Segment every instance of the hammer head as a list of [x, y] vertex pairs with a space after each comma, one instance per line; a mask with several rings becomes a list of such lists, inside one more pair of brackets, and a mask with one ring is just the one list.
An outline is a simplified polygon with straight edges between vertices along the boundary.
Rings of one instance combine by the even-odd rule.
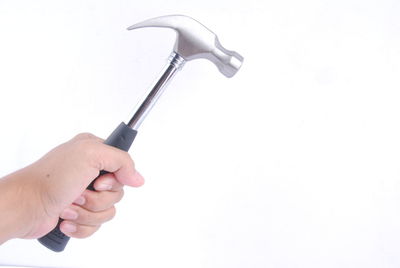
[[171, 28], [177, 32], [177, 38], [174, 48], [174, 52], [178, 54], [187, 61], [202, 58], [207, 59], [214, 63], [217, 66], [221, 73], [228, 77], [232, 77], [240, 68], [244, 58], [236, 52], [225, 49], [220, 43], [216, 35], [206, 27], [194, 19], [187, 16], [179, 15], [170, 15], [151, 19], [138, 23], [128, 27], [128, 30], [147, 27], [160, 27]]

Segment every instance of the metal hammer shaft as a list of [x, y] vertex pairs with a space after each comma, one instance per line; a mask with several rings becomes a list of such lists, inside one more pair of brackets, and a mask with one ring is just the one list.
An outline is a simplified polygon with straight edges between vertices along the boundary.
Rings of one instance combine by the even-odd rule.
[[130, 120], [127, 125], [134, 130], [138, 130], [141, 124], [147, 115], [164, 91], [169, 81], [173, 78], [177, 71], [181, 69], [184, 65], [185, 61], [178, 53], [172, 52], [168, 60], [169, 63], [158, 80], [152, 88], [145, 98], [136, 109], [136, 110], [133, 116]]

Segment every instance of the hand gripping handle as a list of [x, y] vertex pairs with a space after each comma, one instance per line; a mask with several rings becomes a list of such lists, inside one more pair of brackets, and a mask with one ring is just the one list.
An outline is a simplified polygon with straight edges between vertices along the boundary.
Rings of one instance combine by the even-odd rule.
[[[136, 136], [137, 131], [132, 129], [122, 122], [112, 133], [105, 141], [104, 143], [111, 146], [118, 148], [124, 151], [128, 151]], [[51, 250], [56, 252], [60, 252], [64, 250], [70, 238], [60, 231], [59, 226], [63, 219], [59, 219], [57, 226], [50, 232], [46, 235], [38, 239], [39, 242]], [[96, 179], [100, 176], [109, 173], [106, 171], [101, 171], [98, 177], [92, 181], [92, 183], [86, 189], [95, 190], [93, 186]]]

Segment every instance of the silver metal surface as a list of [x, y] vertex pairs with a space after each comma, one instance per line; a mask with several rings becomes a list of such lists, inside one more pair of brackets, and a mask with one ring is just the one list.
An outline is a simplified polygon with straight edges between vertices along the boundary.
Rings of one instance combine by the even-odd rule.
[[132, 25], [127, 29], [130, 30], [147, 27], [164, 27], [174, 29], [177, 33], [177, 39], [173, 51], [168, 60], [169, 63], [158, 80], [141, 103], [137, 107], [133, 116], [130, 120], [127, 125], [136, 131], [163, 92], [167, 84], [172, 78], [178, 70], [180, 70], [186, 61], [203, 58], [211, 61], [217, 66], [221, 73], [228, 77], [234, 76], [241, 66], [244, 58], [236, 52], [227, 50], [223, 48], [215, 34], [199, 22], [189, 17], [181, 15], [171, 15], [151, 19]]
[[133, 116], [130, 120], [127, 125], [133, 129], [138, 131], [138, 129], [145, 118], [154, 105], [162, 94], [168, 83], [178, 70], [182, 68], [185, 62], [185, 61], [181, 56], [174, 52], [172, 52], [168, 60], [168, 64], [164, 70], [162, 74], [158, 80], [138, 107], [137, 107]]
[[160, 27], [171, 28], [177, 32], [177, 38], [174, 48], [174, 52], [178, 54], [186, 61], [203, 58], [211, 61], [217, 66], [221, 73], [228, 77], [234, 76], [241, 66], [244, 58], [236, 52], [225, 49], [220, 43], [216, 35], [210, 30], [199, 22], [187, 16], [181, 15], [170, 15], [155, 18], [144, 21], [133, 25], [127, 28], [130, 30], [147, 27]]

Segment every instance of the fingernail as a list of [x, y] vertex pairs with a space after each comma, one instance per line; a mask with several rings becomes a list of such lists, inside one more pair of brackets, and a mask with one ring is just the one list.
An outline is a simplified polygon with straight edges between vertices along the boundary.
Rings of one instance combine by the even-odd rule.
[[77, 198], [74, 202], [75, 204], [80, 205], [84, 205], [86, 201], [86, 200], [84, 196], [81, 196]]
[[68, 208], [67, 208], [61, 213], [60, 218], [67, 220], [74, 220], [78, 218], [78, 214], [75, 210]]
[[110, 190], [112, 189], [112, 185], [107, 183], [101, 183], [98, 185], [96, 185], [96, 190], [102, 191], [106, 190]]
[[76, 232], [77, 228], [78, 227], [74, 224], [69, 222], [64, 222], [62, 225], [62, 230], [68, 233], [71, 233]]

